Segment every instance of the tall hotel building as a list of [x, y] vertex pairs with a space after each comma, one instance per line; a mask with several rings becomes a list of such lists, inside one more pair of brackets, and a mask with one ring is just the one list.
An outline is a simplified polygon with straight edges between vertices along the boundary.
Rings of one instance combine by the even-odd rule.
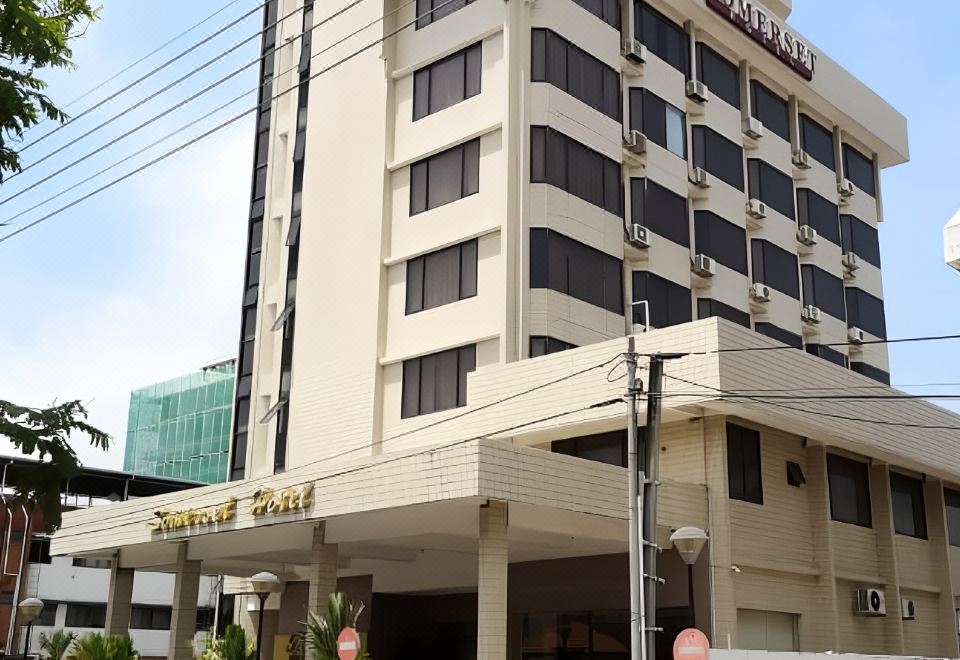
[[[695, 620], [716, 648], [956, 656], [960, 554], [960, 417], [890, 388], [877, 229], [883, 219], [879, 171], [908, 159], [906, 119], [787, 24], [791, 1], [707, 0], [269, 0], [265, 17], [263, 83], [256, 141], [229, 483], [163, 496], [68, 515], [52, 547], [57, 554], [115, 558], [116, 575], [146, 566], [179, 572], [171, 638], [172, 658], [188, 657], [185, 639], [200, 572], [232, 575], [231, 590], [250, 591], [245, 579], [266, 569], [281, 579], [263, 614], [269, 658], [282, 659], [306, 615], [337, 588], [368, 604], [360, 629], [376, 660], [411, 657], [531, 660], [630, 657], [623, 356], [630, 334], [644, 357], [663, 350], [688, 354], [666, 365], [658, 520], [657, 658], [669, 657], [674, 634]], [[710, 538], [693, 570], [690, 603], [686, 567], [669, 538], [682, 525], [704, 529]], [[119, 576], [110, 603], [120, 623], [130, 602]], [[259, 617], [252, 598], [245, 624]]]

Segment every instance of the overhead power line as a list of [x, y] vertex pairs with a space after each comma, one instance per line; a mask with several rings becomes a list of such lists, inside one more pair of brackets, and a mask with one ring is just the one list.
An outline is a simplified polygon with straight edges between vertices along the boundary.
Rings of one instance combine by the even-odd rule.
[[[925, 336], [890, 339], [878, 339], [853, 342], [853, 341], [816, 344], [817, 346], [834, 347], [863, 346], [923, 342], [928, 341], [955, 340], [960, 339], [960, 334]], [[724, 348], [701, 351], [689, 351], [687, 355], [697, 356], [730, 353], [755, 352], [764, 352], [784, 350], [802, 350], [790, 345]], [[645, 357], [650, 357], [655, 354], [647, 353], [637, 353]]]

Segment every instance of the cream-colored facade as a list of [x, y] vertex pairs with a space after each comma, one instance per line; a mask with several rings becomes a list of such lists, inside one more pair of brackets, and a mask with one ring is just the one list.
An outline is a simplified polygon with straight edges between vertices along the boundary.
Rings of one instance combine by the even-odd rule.
[[[258, 137], [232, 467], [234, 482], [177, 495], [112, 505], [110, 515], [74, 512], [53, 542], [56, 553], [118, 557], [118, 571], [144, 567], [227, 573], [240, 593], [250, 574], [271, 569], [282, 581], [263, 621], [278, 646], [336, 588], [373, 605], [361, 624], [376, 658], [389, 658], [410, 642], [395, 630], [455, 625], [463, 648], [443, 656], [490, 660], [556, 657], [562, 626], [574, 631], [562, 640], [585, 653], [621, 653], [616, 635], [629, 628], [626, 563], [626, 475], [623, 467], [565, 454], [563, 440], [621, 432], [626, 427], [621, 358], [634, 325], [634, 275], [646, 272], [685, 291], [661, 328], [637, 335], [639, 353], [688, 352], [667, 368], [658, 527], [663, 554], [657, 611], [666, 629], [687, 619], [685, 567], [669, 548], [670, 529], [691, 524], [709, 531], [711, 542], [695, 569], [696, 619], [716, 647], [957, 656], [956, 594], [960, 594], [960, 551], [949, 544], [950, 484], [960, 483], [960, 417], [876, 383], [889, 371], [882, 329], [850, 341], [853, 316], [803, 313], [814, 293], [800, 284], [803, 266], [815, 266], [843, 287], [883, 300], [879, 270], [841, 238], [799, 241], [795, 194], [807, 189], [872, 232], [883, 218], [878, 171], [908, 159], [905, 119], [815, 47], [809, 81], [706, 0], [637, 3], [581, 0], [371, 0], [314, 4], [276, 27], [272, 92], [302, 85], [264, 106]], [[577, 89], [546, 82], [534, 60], [541, 29], [563, 37], [565, 51], [619, 81], [619, 108], [583, 102], [598, 79], [584, 74]], [[648, 228], [646, 247], [625, 239], [636, 217], [633, 180], [647, 179], [682, 199], [687, 246]], [[644, 151], [624, 146], [632, 123], [631, 90], [643, 88], [681, 113], [683, 151], [649, 133]], [[744, 268], [714, 264], [712, 277], [698, 273], [698, 213], [708, 211], [741, 231]], [[684, 60], [696, 80], [700, 43], [736, 68], [737, 104], [695, 88], [668, 59]], [[865, 519], [850, 525], [834, 509], [845, 483], [828, 467], [829, 456], [852, 457], [868, 473]], [[758, 433], [760, 501], [731, 495], [732, 433]], [[767, 206], [764, 218], [750, 217], [751, 165], [757, 159], [787, 176], [791, 214]], [[752, 244], [760, 239], [789, 257], [797, 291], [770, 290], [765, 301], [751, 299], [751, 284], [765, 284]], [[704, 126], [739, 151], [741, 190], [712, 164], [699, 184], [697, 136]], [[891, 493], [890, 474], [922, 477], [922, 533], [900, 534], [902, 504]], [[565, 135], [564, 153], [587, 153], [561, 185], [543, 174], [559, 162], [549, 146], [537, 160], [536, 126]], [[786, 133], [752, 122], [755, 81], [781, 100]], [[430, 281], [429, 255], [475, 241], [459, 252], [456, 281]], [[807, 154], [801, 115], [825, 128], [833, 169]], [[463, 56], [463, 79], [433, 96], [423, 76]], [[855, 615], [854, 598], [862, 589], [879, 589], [886, 598], [886, 616]], [[832, 345], [843, 366], [782, 344], [758, 331], [771, 326], [808, 349]], [[547, 267], [533, 246], [546, 229], [566, 242]], [[785, 31], [791, 2], [770, 2], [762, 24]], [[419, 277], [443, 303], [411, 305], [411, 272]], [[747, 322], [702, 317], [701, 300], [718, 302]], [[254, 506], [263, 487], [294, 494], [269, 511]], [[297, 0], [276, 0], [265, 24], [296, 10]], [[443, 197], [456, 147], [459, 195]], [[548, 340], [571, 350], [532, 358], [535, 343]], [[643, 45], [635, 25], [662, 20]], [[157, 531], [148, 526], [157, 512], [178, 513]], [[651, 293], [645, 301], [653, 319], [665, 313]], [[479, 78], [465, 54], [479, 43]], [[183, 621], [189, 617], [191, 582], [185, 578]], [[577, 258], [603, 265], [587, 276]], [[849, 147], [864, 159], [846, 171]], [[916, 616], [904, 618], [905, 601], [912, 601]]]

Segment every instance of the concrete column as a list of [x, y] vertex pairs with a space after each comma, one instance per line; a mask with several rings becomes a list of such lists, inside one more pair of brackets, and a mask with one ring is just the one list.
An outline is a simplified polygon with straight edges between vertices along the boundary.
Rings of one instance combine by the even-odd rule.
[[477, 660], [507, 660], [507, 599], [508, 577], [508, 507], [505, 502], [491, 501], [481, 507], [479, 523], [478, 622]]
[[954, 658], [960, 657], [960, 650], [956, 628], [956, 619], [949, 554], [950, 550], [942, 480], [928, 479], [924, 485], [924, 499], [927, 511], [928, 535], [936, 583], [940, 588], [938, 607], [938, 637], [939, 653], [945, 657]]
[[325, 522], [319, 522], [314, 529], [311, 560], [308, 579], [309, 585], [307, 608], [308, 612], [326, 613], [329, 596], [337, 591], [338, 545], [325, 543]]
[[885, 464], [875, 464], [870, 467], [870, 486], [873, 505], [873, 517], [874, 527], [877, 533], [877, 548], [881, 576], [886, 580], [885, 591], [887, 615], [884, 619], [886, 626], [884, 633], [886, 638], [886, 652], [895, 655], [903, 655], [904, 648], [903, 624], [901, 610], [899, 573], [896, 557], [896, 543], [893, 516], [889, 466]]
[[801, 649], [811, 651], [836, 651], [840, 649], [838, 597], [835, 575], [836, 571], [832, 529], [826, 449], [824, 445], [808, 444], [806, 449], [807, 465], [807, 485], [813, 537], [814, 561], [819, 571], [816, 588], [818, 608], [807, 615], [813, 619], [806, 630], [813, 632], [813, 645], [801, 635]]
[[105, 626], [105, 635], [127, 635], [129, 630], [135, 569], [120, 567], [119, 556], [114, 556], [111, 568]]
[[712, 644], [715, 648], [737, 648], [737, 612], [735, 598], [735, 574], [731, 567], [734, 563], [730, 530], [730, 513], [726, 450], [726, 418], [710, 417], [704, 423], [703, 439], [705, 456], [705, 475], [708, 499], [708, 520], [710, 539], [710, 554], [712, 577], [712, 605], [713, 611]]
[[176, 565], [176, 577], [173, 597], [171, 625], [169, 639], [168, 656], [169, 660], [193, 660], [194, 656], [193, 641], [196, 630], [197, 602], [199, 589], [201, 562], [188, 560], [187, 544], [183, 543], [178, 548], [178, 555]]

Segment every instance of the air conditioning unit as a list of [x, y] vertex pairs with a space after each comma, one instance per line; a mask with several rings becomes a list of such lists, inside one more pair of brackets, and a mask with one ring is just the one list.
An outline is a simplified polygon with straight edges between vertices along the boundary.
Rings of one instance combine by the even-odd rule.
[[624, 58], [630, 62], [637, 65], [645, 63], [647, 59], [647, 49], [645, 45], [634, 39], [626, 39], [623, 44], [621, 53]]
[[805, 170], [811, 167], [809, 154], [802, 149], [795, 152], [792, 159], [793, 165], [799, 169]]
[[646, 152], [647, 144], [647, 139], [644, 134], [637, 130], [631, 130], [623, 135], [623, 147], [632, 154], [641, 155]]
[[908, 599], [901, 599], [901, 614], [903, 620], [916, 620], [916, 605], [915, 601]]
[[883, 590], [872, 588], [863, 588], [856, 591], [855, 613], [864, 616], [886, 616], [885, 598]]
[[855, 345], [862, 345], [865, 340], [865, 334], [863, 330], [857, 327], [848, 327], [848, 343]]
[[766, 303], [770, 301], [771, 297], [771, 290], [769, 286], [761, 283], [753, 283], [750, 288], [749, 293], [751, 300], [761, 303]]
[[746, 209], [747, 214], [752, 218], [759, 220], [765, 218], [767, 214], [767, 205], [758, 199], [752, 198], [747, 202]]
[[707, 278], [712, 277], [717, 273], [717, 265], [715, 260], [703, 254], [699, 254], [694, 257], [691, 268], [692, 272], [698, 276]]
[[856, 270], [860, 267], [859, 260], [856, 254], [852, 252], [847, 252], [842, 255], [842, 264], [845, 269], [852, 272]]
[[807, 305], [802, 308], [801, 317], [805, 323], [814, 324], [819, 324], [822, 319], [822, 315], [821, 311], [818, 307], [811, 305]]
[[763, 137], [763, 125], [761, 121], [751, 116], [742, 120], [742, 130], [744, 134], [753, 139], [759, 139]]
[[814, 228], [808, 225], [802, 225], [798, 228], [797, 235], [797, 239], [802, 245], [812, 246], [816, 244], [818, 240], [818, 233]]
[[703, 82], [696, 80], [691, 80], [686, 82], [686, 97], [700, 104], [707, 102], [709, 99], [709, 89]]
[[690, 178], [690, 182], [701, 188], [707, 188], [710, 186], [708, 173], [701, 167], [695, 167], [692, 172]]
[[842, 198], [848, 198], [852, 197], [855, 193], [856, 189], [853, 183], [849, 179], [843, 178], [838, 184], [838, 192]]
[[645, 249], [650, 247], [648, 228], [638, 224], [631, 224], [629, 231], [629, 243], [635, 247]]

